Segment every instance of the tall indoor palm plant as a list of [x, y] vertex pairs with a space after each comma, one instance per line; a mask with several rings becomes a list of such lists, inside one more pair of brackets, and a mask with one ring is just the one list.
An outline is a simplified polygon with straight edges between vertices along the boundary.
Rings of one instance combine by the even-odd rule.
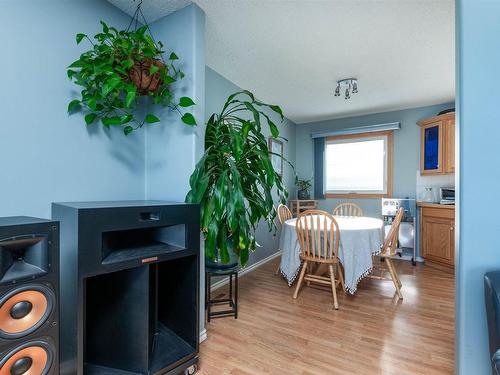
[[187, 202], [201, 204], [201, 226], [205, 236], [205, 255], [209, 260], [225, 264], [230, 262], [231, 252], [240, 259], [241, 266], [245, 266], [249, 257], [249, 252], [255, 250], [256, 244], [254, 233], [257, 225], [261, 219], [266, 221], [270, 232], [275, 226], [274, 220], [276, 216], [272, 194], [274, 189], [280, 202], [285, 202], [288, 194], [282, 182], [282, 178], [273, 168], [269, 155], [268, 143], [262, 131], [263, 124], [268, 126], [273, 137], [279, 137], [279, 129], [269, 116], [274, 111], [283, 121], [283, 114], [280, 107], [263, 103], [255, 99], [252, 93], [245, 90], [229, 96], [220, 113], [212, 115], [207, 124], [205, 138], [205, 152], [190, 178], [191, 189], [186, 198]]

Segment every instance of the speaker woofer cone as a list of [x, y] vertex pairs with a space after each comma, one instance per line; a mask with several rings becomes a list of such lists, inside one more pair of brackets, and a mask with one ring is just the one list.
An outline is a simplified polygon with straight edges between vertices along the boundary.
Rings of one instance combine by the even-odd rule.
[[46, 341], [37, 340], [25, 343], [15, 348], [6, 354], [0, 361], [0, 375], [47, 375], [51, 369], [54, 357], [54, 347]]
[[0, 299], [0, 338], [10, 339], [17, 338], [30, 334], [36, 330], [47, 321], [53, 310], [55, 298], [53, 291], [49, 288], [43, 285], [24, 285], [10, 291]]
[[33, 359], [30, 357], [21, 357], [15, 361], [11, 367], [10, 371], [12, 375], [22, 375], [24, 374], [32, 367], [33, 363]]

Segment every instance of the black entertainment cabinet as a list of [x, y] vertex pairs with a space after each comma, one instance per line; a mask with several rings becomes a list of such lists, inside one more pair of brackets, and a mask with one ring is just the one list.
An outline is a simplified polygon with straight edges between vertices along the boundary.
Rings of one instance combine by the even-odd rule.
[[158, 201], [121, 201], [117, 202], [93, 202], [53, 203], [51, 216], [60, 222], [61, 241], [60, 252], [61, 272], [60, 279], [61, 293], [60, 322], [61, 360], [60, 375], [133, 375], [177, 374], [198, 363], [199, 321], [199, 205]]

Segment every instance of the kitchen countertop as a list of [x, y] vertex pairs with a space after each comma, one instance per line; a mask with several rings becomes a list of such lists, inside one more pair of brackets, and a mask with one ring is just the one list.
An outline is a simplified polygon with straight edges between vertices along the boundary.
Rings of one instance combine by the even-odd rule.
[[447, 205], [436, 203], [421, 202], [417, 202], [417, 206], [420, 207], [436, 208], [447, 209], [455, 209], [455, 205]]

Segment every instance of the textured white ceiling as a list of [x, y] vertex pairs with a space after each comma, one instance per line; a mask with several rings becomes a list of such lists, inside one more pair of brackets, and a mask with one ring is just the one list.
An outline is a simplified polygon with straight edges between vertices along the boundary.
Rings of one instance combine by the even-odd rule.
[[[254, 92], [260, 99], [279, 104], [289, 118], [298, 123], [442, 103], [454, 100], [454, 40], [454, 0], [194, 0], [206, 13], [206, 61], [209, 66], [236, 84]], [[144, 13], [151, 21], [189, 4], [188, 0], [143, 0]], [[336, 80], [356, 76], [359, 81], [359, 92], [349, 100], [332, 96]], [[133, 14], [134, 4], [133, 0], [108, 0], [121, 8]]]
[[[150, 23], [184, 7], [192, 3], [190, 0], [143, 0], [141, 8], [146, 19]], [[107, 0], [111, 3], [130, 15], [133, 15], [140, 0]]]

